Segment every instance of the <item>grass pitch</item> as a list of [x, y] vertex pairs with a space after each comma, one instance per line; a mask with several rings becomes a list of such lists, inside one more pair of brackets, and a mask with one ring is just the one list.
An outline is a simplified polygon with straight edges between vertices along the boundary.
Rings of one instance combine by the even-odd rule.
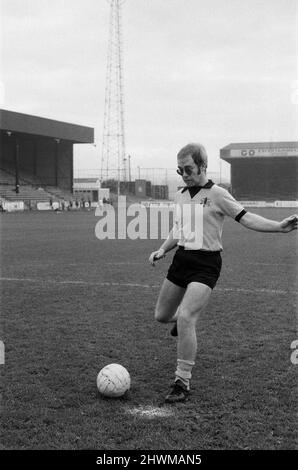
[[[96, 219], [93, 212], [1, 214], [1, 326], [0, 339], [5, 342], [5, 365], [0, 366], [1, 379], [2, 449], [140, 449], [144, 450], [233, 449], [297, 449], [296, 423], [297, 409], [297, 367], [290, 362], [290, 343], [297, 338], [297, 233], [283, 234], [264, 234], [250, 231], [231, 220], [226, 220], [224, 230], [223, 271], [208, 308], [198, 322], [198, 354], [192, 382], [192, 394], [189, 402], [173, 406], [163, 405], [162, 401], [173, 379], [176, 363], [176, 340], [169, 335], [169, 326], [154, 323], [153, 312], [160, 286], [174, 252], [152, 269], [147, 262], [150, 252], [159, 247], [159, 240], [97, 240], [94, 234]], [[131, 374], [132, 388], [124, 398], [106, 399], [97, 395], [96, 376], [102, 367], [113, 362], [121, 363]], [[279, 220], [291, 214], [291, 209], [252, 209], [262, 215]]]

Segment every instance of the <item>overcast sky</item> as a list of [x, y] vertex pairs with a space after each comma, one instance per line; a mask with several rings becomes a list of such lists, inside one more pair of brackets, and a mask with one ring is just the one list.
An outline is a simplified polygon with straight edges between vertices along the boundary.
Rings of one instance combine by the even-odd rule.
[[[128, 0], [123, 5], [123, 32], [126, 150], [132, 157], [132, 167], [176, 167], [176, 152], [189, 141], [199, 141], [205, 144], [209, 157], [209, 168], [215, 171], [219, 166], [219, 149], [232, 142], [275, 141], [298, 140], [298, 105], [295, 99], [295, 86], [298, 91], [297, 53], [298, 31], [297, 0]], [[109, 18], [109, 4], [107, 0], [1, 0], [1, 106], [11, 110], [94, 127], [97, 147], [79, 146], [75, 152], [75, 168], [99, 168], [102, 142], [106, 64]]]

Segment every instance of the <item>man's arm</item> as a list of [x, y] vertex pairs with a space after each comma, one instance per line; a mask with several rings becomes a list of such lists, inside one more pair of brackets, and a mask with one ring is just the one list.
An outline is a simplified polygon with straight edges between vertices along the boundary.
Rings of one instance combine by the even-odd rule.
[[281, 221], [277, 221], [271, 220], [250, 212], [246, 212], [241, 218], [239, 222], [244, 226], [249, 229], [262, 232], [279, 232], [286, 233], [296, 229], [298, 229], [298, 215], [293, 215]]
[[174, 230], [174, 227], [170, 232], [167, 238], [158, 250], [150, 254], [149, 262], [154, 266], [154, 262], [164, 257], [167, 252], [173, 249], [177, 244], [179, 239], [175, 239], [173, 234]]
[[165, 253], [173, 249], [177, 244], [179, 240], [174, 238], [173, 233], [174, 231], [174, 227], [170, 232], [167, 238], [161, 246], [160, 249], [163, 249]]

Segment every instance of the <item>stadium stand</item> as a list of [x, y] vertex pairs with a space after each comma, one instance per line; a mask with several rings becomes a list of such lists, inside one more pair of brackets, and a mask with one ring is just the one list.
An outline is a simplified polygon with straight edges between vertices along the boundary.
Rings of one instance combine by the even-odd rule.
[[73, 188], [73, 145], [77, 143], [94, 143], [94, 129], [77, 125], [5, 110], [0, 110], [0, 136], [1, 140], [0, 173], [0, 198], [10, 201], [24, 201], [26, 206], [32, 208], [39, 202], [74, 201]]
[[15, 183], [15, 177], [6, 171], [2, 169], [0, 169], [0, 185], [5, 185], [13, 186]]
[[16, 193], [14, 189], [6, 186], [0, 185], [0, 197], [9, 201], [19, 201], [21, 200], [25, 202], [33, 201], [38, 202], [49, 202], [53, 197], [42, 188], [36, 189], [30, 186], [24, 186], [20, 188], [19, 193]]
[[220, 158], [231, 164], [231, 181], [232, 193], [238, 200], [261, 200], [265, 201], [284, 200], [298, 200], [298, 142], [259, 142], [257, 143], [232, 143], [220, 150]]

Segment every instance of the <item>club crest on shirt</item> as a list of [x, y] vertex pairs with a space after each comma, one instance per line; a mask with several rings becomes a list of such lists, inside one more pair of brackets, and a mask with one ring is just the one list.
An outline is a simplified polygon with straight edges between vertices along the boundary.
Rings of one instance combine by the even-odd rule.
[[204, 199], [203, 197], [200, 201], [200, 204], [204, 206], [203, 207], [207, 206], [211, 206], [212, 203], [211, 200], [206, 197]]

